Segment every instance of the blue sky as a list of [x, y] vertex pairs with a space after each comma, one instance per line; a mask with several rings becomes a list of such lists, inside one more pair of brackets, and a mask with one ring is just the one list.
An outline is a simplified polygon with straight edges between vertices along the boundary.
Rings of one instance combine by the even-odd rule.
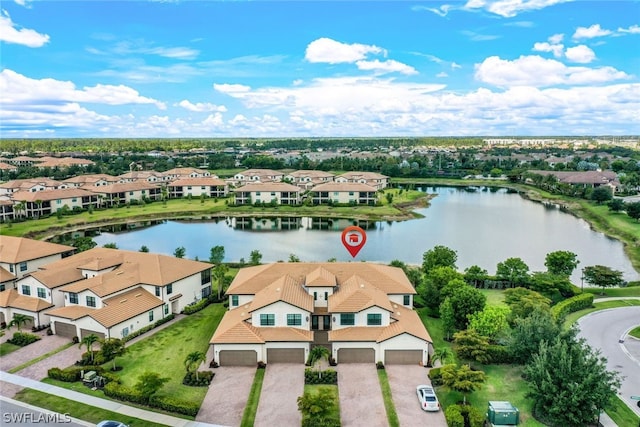
[[342, 1], [54, 1], [4, 0], [0, 5], [0, 136], [4, 138], [85, 137], [211, 137], [565, 135], [640, 135], [640, 1], [492, 0], [446, 1]]

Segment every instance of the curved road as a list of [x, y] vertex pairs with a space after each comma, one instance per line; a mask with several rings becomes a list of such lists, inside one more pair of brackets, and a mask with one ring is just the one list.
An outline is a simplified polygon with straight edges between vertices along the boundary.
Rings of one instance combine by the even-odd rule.
[[634, 412], [640, 416], [640, 409], [637, 405], [637, 402], [630, 399], [631, 395], [640, 396], [640, 341], [632, 338], [627, 338], [624, 344], [619, 343], [619, 339], [623, 338], [630, 329], [640, 324], [640, 306], [632, 306], [598, 311], [583, 317], [577, 322], [580, 329], [580, 336], [584, 337], [592, 347], [601, 350], [603, 356], [607, 358], [607, 368], [619, 372], [623, 379], [618, 395]]

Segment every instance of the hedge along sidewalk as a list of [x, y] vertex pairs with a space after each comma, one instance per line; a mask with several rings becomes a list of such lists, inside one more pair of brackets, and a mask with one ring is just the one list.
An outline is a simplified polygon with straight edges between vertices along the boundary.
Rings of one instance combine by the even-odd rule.
[[40, 382], [2, 371], [0, 371], [0, 380], [53, 395], [63, 396], [67, 399], [114, 412], [157, 423], [175, 427], [224, 427], [219, 425], [192, 421], [128, 406], [115, 401], [107, 400]]

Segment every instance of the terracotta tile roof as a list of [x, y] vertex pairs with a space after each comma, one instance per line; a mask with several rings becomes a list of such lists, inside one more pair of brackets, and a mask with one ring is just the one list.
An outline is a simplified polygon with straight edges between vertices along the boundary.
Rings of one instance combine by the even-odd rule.
[[94, 196], [94, 193], [82, 188], [71, 187], [73, 188], [52, 189], [48, 189], [41, 191], [34, 192], [28, 191], [20, 191], [12, 193], [12, 198], [17, 201], [24, 201], [35, 202], [39, 200], [42, 201], [48, 201], [60, 199], [80, 198]]
[[237, 173], [246, 176], [284, 176], [284, 172], [268, 169], [248, 169]]
[[300, 188], [294, 185], [282, 182], [266, 182], [262, 183], [258, 182], [256, 183], [250, 183], [243, 186], [234, 190], [236, 193], [241, 192], [262, 192], [260, 191], [269, 192], [291, 192], [298, 193], [301, 191]]
[[336, 286], [336, 279], [335, 275], [326, 269], [324, 267], [320, 266], [306, 275], [306, 279], [305, 286], [310, 287], [316, 287], [314, 286], [323, 287], [329, 286], [333, 287]]
[[8, 181], [4, 183], [0, 184], [0, 188], [14, 189], [21, 188], [30, 188], [38, 184], [42, 185], [46, 187], [57, 188], [61, 183], [57, 181], [48, 178], [40, 177], [41, 178], [36, 178], [20, 179]]
[[378, 338], [386, 327], [377, 327], [364, 326], [360, 327], [351, 327], [328, 331], [328, 339], [330, 342], [337, 341], [378, 341]]
[[258, 309], [269, 305], [279, 301], [285, 302], [294, 306], [300, 308], [309, 312], [313, 312], [313, 297], [305, 291], [303, 287], [298, 283], [290, 275], [286, 275], [279, 278], [259, 292], [251, 303], [251, 307], [250, 311], [254, 311]]
[[258, 334], [257, 328], [247, 322], [251, 317], [248, 310], [249, 304], [227, 311], [223, 317], [210, 341], [211, 344], [234, 343], [264, 343], [264, 339]]
[[5, 170], [17, 170], [17, 167], [13, 165], [8, 164], [3, 162], [0, 162], [0, 169]]
[[46, 315], [59, 317], [71, 320], [76, 320], [91, 314], [93, 312], [97, 311], [97, 309], [84, 306], [76, 305], [70, 305], [63, 307], [57, 308], [47, 311]]
[[354, 275], [342, 284], [339, 291], [330, 296], [328, 300], [328, 311], [334, 313], [351, 313], [358, 312], [371, 307], [376, 306], [391, 312], [393, 311], [390, 301], [386, 293], [370, 284], [358, 275]]
[[83, 174], [85, 175], [80, 175], [63, 180], [64, 183], [74, 183], [81, 184], [94, 183], [98, 181], [103, 180], [107, 182], [117, 182], [119, 178], [106, 174]]
[[117, 266], [123, 264], [123, 257], [121, 253], [117, 253], [112, 256], [102, 257], [98, 257], [91, 259], [86, 263], [78, 266], [77, 269], [82, 269], [94, 271], [100, 271], [104, 269]]
[[298, 178], [307, 177], [312, 178], [321, 178], [334, 177], [335, 175], [331, 173], [323, 171], [317, 170], [298, 170], [293, 172], [288, 173], [287, 176], [292, 176]]
[[258, 334], [262, 337], [265, 342], [307, 342], [313, 341], [313, 332], [310, 331], [292, 327], [262, 327], [256, 328]]
[[50, 289], [54, 289], [58, 287], [85, 279], [81, 270], [77, 269], [47, 270], [42, 269], [28, 274], [36, 279], [40, 283]]
[[104, 297], [122, 291], [131, 287], [143, 283], [140, 279], [138, 265], [124, 265], [119, 269], [76, 282], [66, 286], [61, 289], [64, 292], [69, 292], [78, 293], [87, 290], [89, 290], [99, 297]]
[[107, 299], [103, 300], [105, 307], [94, 311], [89, 315], [94, 319], [107, 328], [114, 326], [134, 317], [149, 311], [155, 308], [163, 305], [163, 301], [153, 295], [140, 287], [138, 287], [131, 290]]
[[350, 180], [356, 179], [377, 180], [389, 178], [386, 176], [375, 172], [353, 171], [349, 171], [338, 176], [344, 177]]
[[182, 178], [172, 182], [167, 186], [171, 187], [192, 186], [224, 186], [227, 184], [222, 179], [211, 177], [199, 177], [195, 178]]
[[188, 167], [183, 167], [179, 168], [174, 168], [161, 173], [166, 176], [176, 175], [178, 176], [191, 175], [192, 173], [196, 173], [200, 175], [204, 175], [208, 173], [209, 173], [209, 171], [201, 169], [194, 168]]
[[0, 236], [0, 261], [11, 264], [37, 259], [52, 255], [75, 251], [74, 247], [19, 237], [7, 236]]
[[428, 332], [416, 311], [398, 304], [393, 304], [394, 311], [391, 317], [393, 321], [389, 326], [385, 328], [383, 332], [378, 338], [378, 343], [402, 334], [406, 333], [429, 342], [433, 342]]
[[2, 283], [14, 280], [16, 276], [8, 271], [4, 268], [0, 266], [0, 283]]
[[137, 182], [121, 183], [115, 183], [103, 186], [95, 187], [87, 187], [87, 190], [96, 193], [100, 193], [109, 194], [125, 192], [134, 191], [146, 190], [153, 189], [160, 189], [159, 185], [150, 182], [142, 181], [135, 181]]
[[349, 192], [353, 191], [362, 192], [375, 192], [378, 190], [373, 187], [366, 184], [361, 183], [347, 182], [342, 183], [338, 182], [328, 182], [314, 186], [311, 190], [313, 192]]
[[127, 172], [117, 176], [118, 179], [128, 179], [141, 180], [145, 180], [150, 177], [155, 177], [159, 179], [163, 179], [163, 174], [159, 172], [151, 171], [134, 171], [130, 172]]
[[36, 297], [26, 296], [18, 293], [18, 291], [14, 289], [7, 289], [7, 290], [0, 292], [0, 307], [8, 307], [20, 309], [35, 313], [54, 306], [54, 305], [42, 299]]

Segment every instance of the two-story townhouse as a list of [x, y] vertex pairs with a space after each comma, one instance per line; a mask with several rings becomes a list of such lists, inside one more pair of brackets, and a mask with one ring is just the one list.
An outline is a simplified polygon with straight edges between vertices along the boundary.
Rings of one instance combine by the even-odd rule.
[[43, 191], [49, 189], [58, 189], [63, 183], [47, 178], [31, 178], [29, 179], [23, 179], [13, 180], [0, 184], [0, 195], [10, 195], [16, 192], [32, 192]]
[[187, 167], [181, 167], [179, 168], [174, 168], [166, 171], [162, 173], [166, 181], [170, 182], [174, 181], [178, 179], [189, 178], [196, 178], [211, 177], [211, 173], [209, 171], [202, 169]]
[[83, 174], [85, 175], [80, 175], [66, 179], [62, 182], [71, 187], [99, 187], [119, 182], [117, 178], [107, 174]]
[[211, 339], [211, 357], [222, 365], [251, 365], [261, 361], [268, 363], [305, 363], [311, 348], [320, 345], [329, 349], [335, 361], [339, 363], [373, 363], [380, 361], [386, 364], [427, 364], [432, 347], [429, 334], [412, 306], [415, 290], [401, 269], [373, 263], [276, 263], [241, 269], [228, 289], [229, 309]]
[[16, 166], [0, 161], [0, 171], [7, 173], [15, 173], [19, 170], [18, 169]]
[[97, 195], [100, 205], [110, 207], [127, 204], [132, 202], [136, 203], [146, 199], [155, 200], [160, 200], [162, 196], [162, 190], [160, 186], [156, 184], [142, 181], [136, 182], [116, 183], [98, 187], [91, 187], [86, 189]]
[[278, 205], [296, 205], [301, 203], [301, 191], [299, 187], [283, 182], [257, 182], [248, 184], [234, 190], [235, 196], [235, 204], [240, 205], [245, 205], [259, 203], [274, 203]]
[[40, 158], [36, 158], [27, 156], [16, 156], [18, 157], [8, 158], [6, 161], [17, 166], [30, 166], [40, 161]]
[[248, 169], [234, 175], [233, 179], [231, 180], [236, 186], [240, 186], [248, 183], [257, 182], [278, 182], [282, 181], [284, 177], [284, 173], [279, 171], [268, 169]]
[[328, 172], [317, 170], [298, 170], [285, 175], [284, 180], [298, 186], [304, 190], [307, 190], [317, 185], [333, 181], [335, 176], [334, 174]]
[[318, 185], [311, 189], [310, 196], [314, 204], [337, 203], [342, 204], [375, 205], [377, 202], [377, 189], [366, 184], [346, 182], [330, 182]]
[[39, 169], [52, 168], [68, 168], [72, 166], [76, 166], [84, 168], [88, 167], [90, 165], [95, 165], [95, 162], [87, 159], [69, 157], [59, 158], [51, 157], [46, 158], [42, 158], [40, 162], [35, 165]]
[[[79, 209], [87, 209], [91, 207], [98, 207], [98, 196], [92, 192], [82, 188], [60, 188], [35, 192], [20, 191], [12, 194], [12, 199], [14, 202], [14, 214], [30, 218], [35, 218], [46, 215], [50, 215], [65, 208], [70, 210]], [[17, 207], [20, 203], [20, 209]]]
[[122, 174], [117, 177], [119, 183], [133, 183], [137, 182], [160, 183], [165, 182], [167, 179], [162, 173], [154, 171], [130, 171]]
[[15, 218], [15, 214], [13, 206], [13, 201], [9, 197], [5, 196], [0, 196], [0, 221], [3, 222], [11, 220]]
[[339, 182], [362, 183], [373, 187], [377, 190], [381, 190], [387, 187], [390, 179], [386, 176], [375, 172], [370, 172], [352, 171], [336, 176], [334, 181]]
[[198, 197], [202, 195], [213, 198], [226, 197], [228, 193], [228, 184], [224, 181], [218, 178], [210, 177], [196, 177], [194, 178], [184, 178], [178, 179], [168, 184], [167, 187], [169, 198]]

